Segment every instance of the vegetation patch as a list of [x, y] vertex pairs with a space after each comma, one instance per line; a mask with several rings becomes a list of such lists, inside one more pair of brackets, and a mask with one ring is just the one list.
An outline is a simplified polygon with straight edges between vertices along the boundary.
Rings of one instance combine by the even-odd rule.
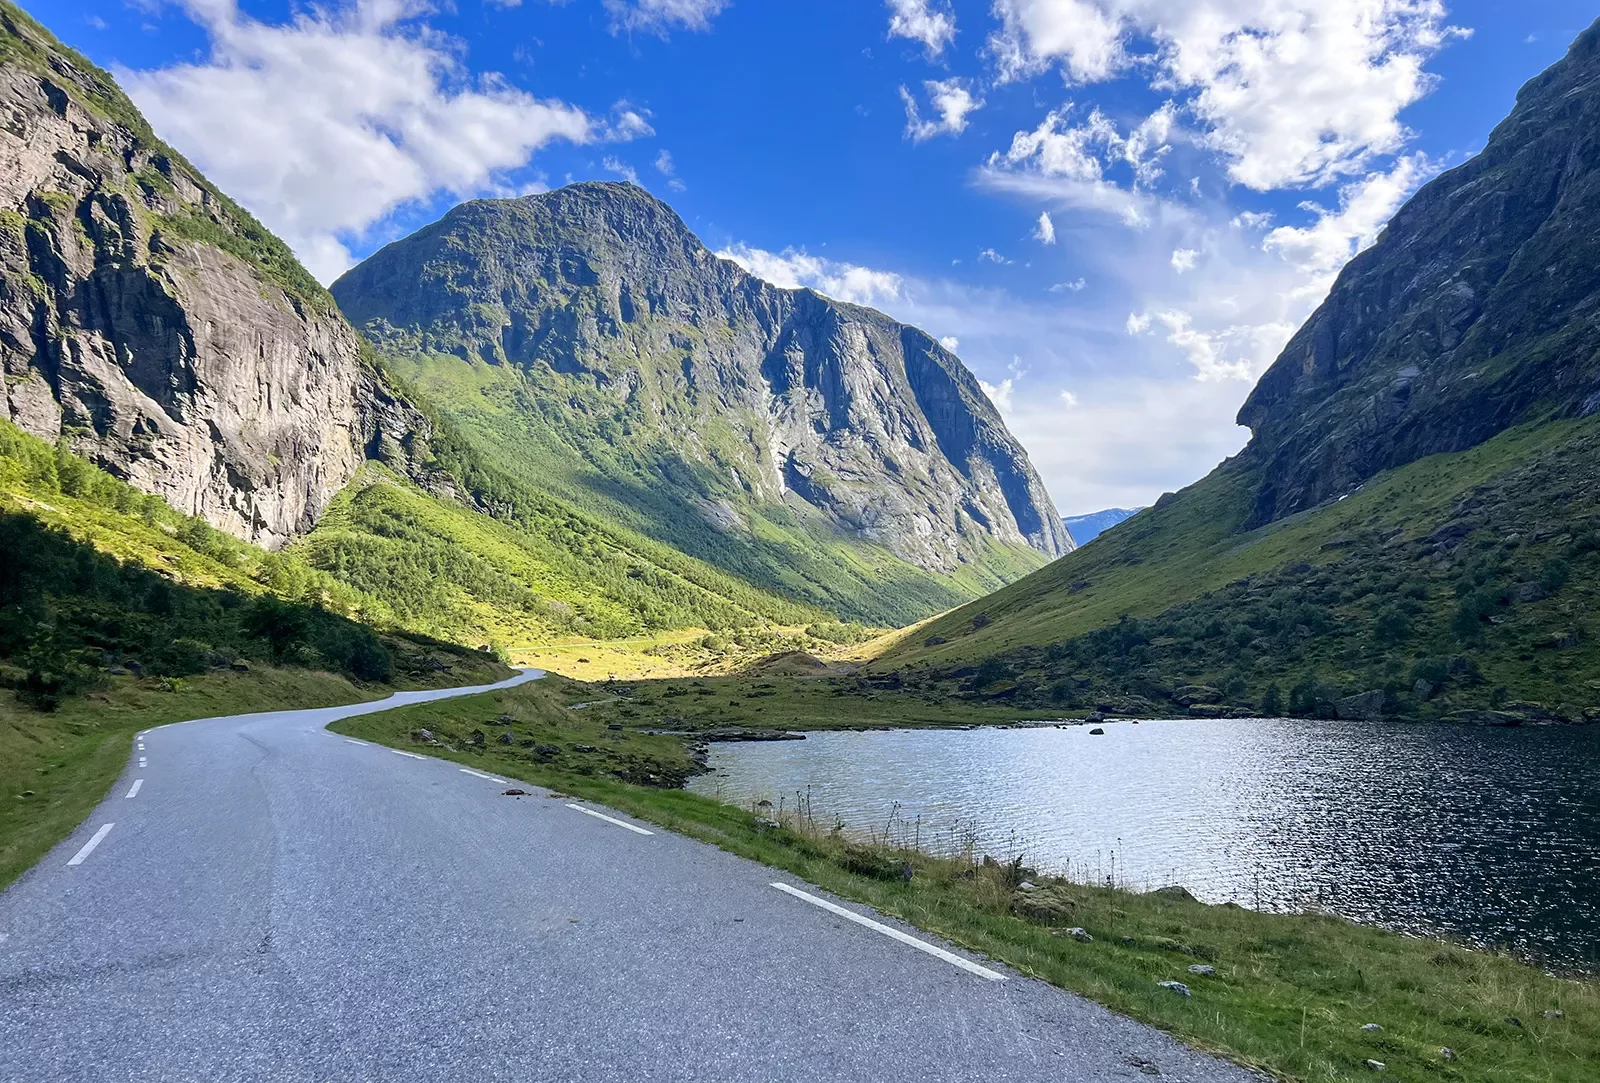
[[872, 671], [897, 674], [908, 688], [1040, 711], [1110, 711], [1138, 715], [1292, 714], [1301, 716], [1450, 719], [1511, 724], [1600, 719], [1600, 625], [1595, 625], [1600, 582], [1600, 418], [1516, 427], [1469, 451], [1433, 456], [1379, 476], [1345, 499], [1256, 530], [1235, 533], [1249, 512], [1252, 478], [1229, 464], [1164, 504], [1140, 513], [1028, 579], [882, 643]]

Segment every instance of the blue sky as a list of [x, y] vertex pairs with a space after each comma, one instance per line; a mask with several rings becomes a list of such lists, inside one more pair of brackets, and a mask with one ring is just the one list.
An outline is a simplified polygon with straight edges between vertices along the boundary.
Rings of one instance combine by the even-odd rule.
[[323, 280], [466, 197], [522, 194], [578, 179], [631, 177], [671, 203], [710, 246], [772, 280], [874, 305], [946, 339], [983, 381], [1066, 514], [1141, 504], [1198, 478], [1249, 437], [1232, 422], [1239, 402], [1347, 260], [1419, 184], [1477, 151], [1524, 81], [1556, 60], [1600, 6], [1563, 0], [1519, 4], [1425, 0], [484, 0], [333, 0], [321, 6], [250, 0], [38, 0], [27, 7], [62, 38], [116, 73], [160, 133], [281, 234]]

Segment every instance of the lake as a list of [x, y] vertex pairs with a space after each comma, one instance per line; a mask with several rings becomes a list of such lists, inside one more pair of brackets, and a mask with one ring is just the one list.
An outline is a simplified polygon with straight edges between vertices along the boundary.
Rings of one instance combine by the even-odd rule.
[[1555, 967], [1600, 970], [1600, 727], [1497, 728], [1264, 720], [1114, 721], [1097, 737], [1084, 726], [810, 733], [803, 742], [714, 744], [710, 774], [693, 779], [690, 789], [748, 807], [763, 799], [791, 808], [808, 798], [816, 818], [950, 852], [973, 840], [980, 851], [1076, 878], [1144, 889], [1179, 883], [1207, 902], [1286, 911], [1316, 906], [1362, 922], [1504, 948]]

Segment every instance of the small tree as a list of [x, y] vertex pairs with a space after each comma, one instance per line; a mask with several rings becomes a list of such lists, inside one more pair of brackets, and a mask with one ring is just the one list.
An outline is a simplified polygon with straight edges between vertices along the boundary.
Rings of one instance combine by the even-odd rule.
[[1279, 687], [1276, 683], [1271, 683], [1266, 688], [1261, 703], [1261, 714], [1266, 717], [1281, 717], [1283, 709], [1282, 697]]

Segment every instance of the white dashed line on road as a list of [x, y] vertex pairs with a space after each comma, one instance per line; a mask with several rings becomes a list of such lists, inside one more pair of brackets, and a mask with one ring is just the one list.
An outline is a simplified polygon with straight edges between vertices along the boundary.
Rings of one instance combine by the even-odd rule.
[[992, 981], [1006, 980], [1006, 976], [932, 944], [854, 912], [846, 908], [783, 883], [774, 882], [770, 886], [799, 899], [932, 955], [976, 975]]
[[85, 845], [67, 863], [69, 867], [80, 865], [89, 856], [112, 829], [116, 824], [108, 823], [100, 827]]
[[139, 757], [139, 767], [147, 767], [147, 757]]
[[390, 751], [396, 754], [407, 757], [420, 760], [427, 758], [421, 755], [397, 749], [390, 749]]
[[642, 835], [653, 835], [653, 832], [621, 820], [584, 807], [574, 803], [568, 803], [566, 807]]
[[464, 767], [463, 767], [459, 770], [474, 777], [505, 785], [507, 781], [491, 775], [481, 773]]
[[131, 799], [136, 796], [142, 787], [143, 778], [135, 779], [130, 789], [124, 797]]

